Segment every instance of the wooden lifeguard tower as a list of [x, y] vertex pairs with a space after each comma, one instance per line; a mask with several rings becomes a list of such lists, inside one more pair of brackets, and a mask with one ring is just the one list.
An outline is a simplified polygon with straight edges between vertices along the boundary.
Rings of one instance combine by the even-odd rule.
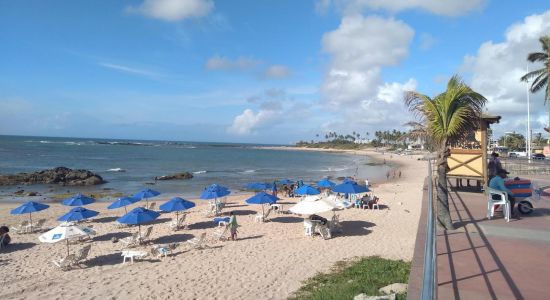
[[451, 147], [450, 152], [451, 154], [447, 161], [448, 162], [449, 170], [447, 174], [448, 178], [455, 178], [457, 182], [456, 186], [461, 186], [461, 179], [471, 180], [475, 180], [478, 186], [486, 185], [488, 182], [487, 165], [488, 149], [487, 132], [491, 124], [498, 123], [502, 117], [483, 114], [479, 123], [479, 128], [472, 133], [467, 140], [463, 141], [459, 144]]

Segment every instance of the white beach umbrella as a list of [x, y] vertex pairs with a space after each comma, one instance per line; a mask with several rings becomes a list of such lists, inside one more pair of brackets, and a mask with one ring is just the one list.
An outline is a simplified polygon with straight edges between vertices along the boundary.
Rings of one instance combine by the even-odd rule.
[[75, 225], [67, 224], [62, 224], [39, 236], [39, 240], [44, 243], [54, 243], [58, 242], [62, 240], [66, 240], [67, 246], [67, 254], [69, 254], [69, 239], [78, 238], [86, 236], [94, 235], [96, 232], [92, 229], [87, 227]]
[[337, 209], [337, 207], [333, 204], [323, 200], [317, 200], [315, 201], [301, 201], [289, 209], [292, 213], [304, 215], [309, 215], [321, 213]]

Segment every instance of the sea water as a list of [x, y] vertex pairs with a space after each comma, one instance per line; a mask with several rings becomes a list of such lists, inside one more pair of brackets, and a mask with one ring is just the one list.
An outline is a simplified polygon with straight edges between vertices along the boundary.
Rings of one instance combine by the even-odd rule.
[[[206, 186], [215, 183], [229, 187], [234, 192], [240, 192], [248, 182], [272, 182], [278, 179], [302, 180], [307, 183], [317, 181], [324, 177], [335, 178], [346, 176], [356, 176], [360, 178], [381, 179], [390, 166], [371, 164], [368, 157], [344, 153], [336, 153], [263, 149], [264, 145], [194, 142], [151, 141], [75, 138], [12, 136], [0, 136], [0, 174], [9, 174], [23, 172], [31, 172], [63, 166], [74, 169], [87, 169], [102, 176], [108, 183], [91, 187], [80, 187], [52, 185], [23, 186], [24, 190], [59, 192], [82, 192], [109, 189], [126, 194], [130, 194], [144, 188], [151, 188], [164, 193], [176, 193], [184, 197], [197, 198]], [[188, 180], [155, 181], [154, 177], [173, 174], [180, 172], [191, 172], [194, 177]], [[2, 186], [0, 195], [7, 195], [20, 187]]]

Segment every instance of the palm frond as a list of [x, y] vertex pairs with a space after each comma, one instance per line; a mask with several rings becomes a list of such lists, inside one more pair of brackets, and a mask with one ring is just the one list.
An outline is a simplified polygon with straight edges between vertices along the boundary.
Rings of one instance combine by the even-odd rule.
[[541, 89], [547, 84], [548, 80], [548, 75], [546, 74], [542, 74], [538, 77], [537, 77], [531, 86], [530, 90], [534, 93], [539, 91]]
[[527, 58], [528, 61], [533, 62], [544, 62], [548, 60], [548, 55], [547, 53], [539, 52], [533, 52], [535, 53], [530, 53]]
[[540, 68], [542, 69], [535, 70], [528, 73], [521, 77], [522, 82], [523, 81], [527, 81], [530, 79], [540, 76], [540, 74], [542, 74], [546, 73], [546, 68]]

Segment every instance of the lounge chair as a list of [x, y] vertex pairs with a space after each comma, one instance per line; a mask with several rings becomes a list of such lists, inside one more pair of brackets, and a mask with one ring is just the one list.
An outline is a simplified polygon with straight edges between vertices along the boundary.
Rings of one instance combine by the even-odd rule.
[[207, 246], [205, 245], [204, 245], [206, 237], [206, 232], [204, 232], [198, 237], [196, 237], [191, 239], [187, 241], [186, 242], [192, 245], [192, 249], [202, 249]]
[[85, 246], [79, 250], [78, 254], [75, 256], [74, 265], [81, 267], [80, 264], [84, 263], [86, 261], [91, 249], [91, 245], [87, 245]]
[[156, 202], [152, 202], [148, 205], [147, 209], [152, 210], [154, 210], [156, 207]]
[[164, 244], [154, 245], [151, 249], [151, 254], [157, 257], [162, 259], [163, 257], [166, 258], [168, 254], [172, 254], [172, 250], [176, 248], [180, 244], [174, 243], [170, 244]]
[[148, 243], [150, 242], [150, 238], [153, 228], [153, 226], [148, 226], [146, 230], [144, 235], [140, 236], [139, 239], [139, 243], [142, 244]]
[[76, 254], [70, 254], [65, 257], [61, 259], [57, 260], [52, 260], [52, 263], [56, 266], [60, 268], [61, 270], [66, 271], [72, 268], [72, 267], [75, 263], [76, 256], [74, 255]]
[[261, 213], [256, 214], [254, 220], [256, 222], [266, 222], [269, 215], [272, 210], [271, 206], [265, 213], [265, 215]]
[[180, 229], [184, 229], [188, 226], [187, 225], [185, 222], [186, 218], [186, 214], [181, 215], [178, 220], [174, 219], [169, 223], [169, 227], [173, 230], [175, 231]]
[[222, 226], [224, 227], [219, 227], [214, 231], [213, 236], [213, 240], [214, 242], [219, 241], [225, 241], [227, 240], [227, 236], [226, 235], [228, 231], [228, 226]]
[[37, 222], [32, 224], [32, 226], [31, 227], [29, 223], [30, 230], [28, 231], [33, 232], [40, 231], [44, 229], [43, 227], [46, 222], [46, 219], [39, 219]]
[[135, 232], [137, 233], [132, 234], [132, 236], [120, 239], [120, 242], [126, 247], [135, 247], [139, 245], [139, 241], [140, 241], [139, 237], [139, 233]]
[[127, 258], [128, 259], [129, 258], [132, 264], [134, 263], [134, 259], [141, 259], [145, 258], [148, 254], [149, 253], [145, 251], [129, 250], [123, 250], [121, 256], [123, 256], [123, 264], [125, 264]]
[[316, 232], [320, 234], [323, 239], [330, 239], [331, 237], [331, 232], [328, 226], [327, 225], [317, 224], [316, 228]]
[[339, 233], [343, 232], [343, 228], [341, 224], [339, 219], [339, 215], [333, 215], [333, 216], [330, 222], [329, 221], [329, 226], [330, 232], [339, 232]]
[[11, 227], [11, 230], [19, 234], [26, 233], [28, 232], [30, 224], [29, 225], [29, 221], [22, 221], [19, 226], [16, 227], [14, 226]]

